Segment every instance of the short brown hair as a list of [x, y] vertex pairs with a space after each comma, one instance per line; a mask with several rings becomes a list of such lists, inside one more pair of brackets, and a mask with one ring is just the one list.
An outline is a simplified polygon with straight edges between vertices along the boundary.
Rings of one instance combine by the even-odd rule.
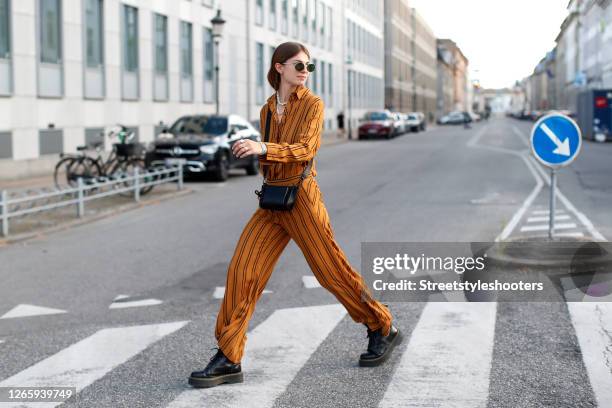
[[310, 59], [310, 54], [307, 48], [302, 44], [298, 42], [284, 42], [276, 47], [271, 59], [270, 69], [267, 75], [268, 82], [269, 82], [273, 89], [278, 90], [281, 79], [280, 73], [275, 69], [275, 63], [285, 63], [290, 58], [296, 55], [301, 51], [307, 54]]

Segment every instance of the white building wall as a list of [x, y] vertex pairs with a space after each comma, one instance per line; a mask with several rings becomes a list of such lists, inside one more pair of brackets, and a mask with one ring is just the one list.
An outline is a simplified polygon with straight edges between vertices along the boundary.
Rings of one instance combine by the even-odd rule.
[[[58, 160], [58, 154], [40, 155], [39, 131], [47, 129], [50, 124], [63, 132], [63, 152], [76, 152], [76, 147], [85, 143], [85, 128], [110, 128], [118, 123], [138, 128], [139, 141], [148, 142], [154, 140], [154, 129], [159, 123], [170, 124], [181, 115], [192, 113], [214, 113], [216, 104], [203, 101], [203, 27], [212, 27], [210, 22], [217, 10], [202, 4], [215, 2], [195, 0], [105, 0], [103, 23], [105, 97], [99, 100], [84, 98], [84, 0], [62, 0], [61, 28], [64, 93], [59, 99], [38, 97], [38, 77], [37, 0], [12, 0], [11, 6], [13, 89], [10, 95], [0, 98], [0, 132], [12, 132], [12, 159], [0, 159], [0, 178], [16, 177], [51, 169], [50, 165]], [[246, 16], [243, 1], [222, 2], [222, 14], [226, 22], [219, 50], [220, 64], [220, 90], [221, 112], [231, 111], [246, 116], [248, 101], [244, 96], [247, 83], [246, 67], [250, 64], [246, 59]], [[138, 36], [140, 97], [135, 101], [122, 100], [121, 87], [121, 14], [123, 4], [138, 7]], [[168, 48], [169, 100], [163, 102], [153, 101], [153, 12], [168, 16]], [[180, 102], [179, 20], [192, 22], [193, 66], [193, 102]], [[106, 148], [110, 150], [112, 141], [106, 140]]]
[[[286, 41], [300, 41], [308, 47], [320, 73], [321, 61], [325, 62], [326, 93], [322, 96], [326, 104], [325, 130], [336, 129], [336, 113], [347, 109], [346, 56], [346, 19], [350, 19], [381, 40], [380, 50], [373, 50], [373, 55], [354, 56], [351, 69], [379, 79], [379, 101], [360, 100], [382, 108], [384, 104], [384, 84], [383, 7], [382, 0], [366, 3], [353, 0], [316, 0], [317, 6], [324, 3], [326, 18], [317, 20], [317, 41], [313, 44], [311, 32], [304, 42], [302, 34], [302, 5], [299, 9], [297, 37], [292, 36], [291, 0], [287, 0], [289, 11], [287, 35], [281, 33], [281, 10], [283, 0], [276, 0], [277, 27], [271, 30], [269, 22], [271, 0], [263, 0], [264, 26], [255, 25], [256, 0], [103, 0], [103, 19], [104, 98], [100, 99], [85, 99], [84, 0], [62, 0], [61, 26], [63, 82], [64, 94], [58, 98], [43, 98], [38, 95], [38, 73], [37, 0], [11, 0], [12, 50], [12, 91], [8, 96], [0, 96], [0, 132], [10, 132], [12, 143], [11, 158], [0, 159], [0, 179], [50, 173], [58, 159], [58, 154], [40, 155], [39, 132], [50, 126], [63, 132], [61, 151], [76, 152], [76, 147], [85, 144], [85, 129], [100, 128], [107, 130], [118, 123], [137, 128], [139, 141], [145, 143], [154, 140], [154, 131], [161, 121], [167, 126], [182, 115], [194, 113], [215, 113], [215, 103], [204, 99], [204, 29], [210, 27], [218, 5], [226, 22], [219, 49], [220, 71], [220, 113], [236, 113], [252, 121], [259, 120], [260, 103], [256, 102], [255, 43], [264, 43], [264, 76], [269, 68], [271, 47]], [[138, 100], [123, 100], [122, 95], [122, 8], [124, 4], [138, 8], [139, 96]], [[154, 78], [154, 12], [168, 17], [168, 101], [153, 100]], [[193, 23], [193, 102], [181, 102], [180, 82], [180, 20]], [[367, 109], [353, 108], [353, 119], [358, 117]], [[332, 89], [329, 93], [329, 72], [328, 63], [332, 64]], [[264, 79], [266, 99], [273, 90]], [[324, 23], [325, 39], [321, 43], [320, 28]], [[110, 149], [112, 141], [106, 140], [106, 150]], [[334, 20], [330, 27], [329, 9]], [[312, 74], [308, 85], [312, 88]]]

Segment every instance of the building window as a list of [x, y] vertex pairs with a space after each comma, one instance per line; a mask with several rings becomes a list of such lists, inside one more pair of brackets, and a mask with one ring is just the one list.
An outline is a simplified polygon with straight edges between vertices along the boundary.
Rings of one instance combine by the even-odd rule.
[[154, 100], [159, 100], [163, 101], [168, 100], [168, 47], [168, 20], [166, 16], [158, 14], [154, 14], [154, 91]]
[[255, 17], [255, 23], [258, 25], [263, 25], [263, 0], [256, 0]]
[[51, 154], [56, 154], [64, 152], [63, 131], [59, 129], [46, 129], [42, 130], [39, 130], [39, 156]]
[[98, 67], [103, 64], [102, 30], [102, 9], [103, 4], [102, 0], [86, 0], [86, 6], [85, 11], [86, 17], [85, 21], [86, 25], [86, 46], [87, 66], [93, 68]]
[[281, 30], [282, 34], [287, 34], [288, 28], [288, 0], [282, 0], [281, 9]]
[[208, 28], [204, 28], [204, 35], [203, 53], [204, 61], [203, 65], [204, 73], [204, 102], [211, 102], [215, 99], [213, 83], [214, 79], [214, 54], [212, 33], [212, 29]]
[[318, 67], [319, 69], [316, 58], [312, 60], [316, 68], [315, 70], [310, 76], [312, 79], [312, 86], [314, 93], [317, 93], [318, 87], [317, 88]]
[[320, 8], [320, 25], [319, 42], [319, 46], [323, 48], [324, 46], [325, 48], [325, 26], [327, 23], [326, 11], [326, 7], [324, 3], [320, 2], [319, 4]]
[[103, 26], [103, 0], [85, 0], [84, 5], [85, 66], [84, 69], [84, 98], [103, 98], [105, 93], [104, 88], [104, 77]]
[[12, 92], [12, 75], [11, 52], [10, 15], [10, 0], [0, 0], [0, 94], [7, 95]]
[[277, 20], [276, 4], [276, 0], [269, 0], [269, 8], [270, 6], [269, 15], [270, 15], [269, 20], [269, 28], [272, 30], [276, 30]]
[[309, 7], [308, 7], [310, 0], [301, 0], [302, 8], [302, 40], [304, 41], [308, 41], [308, 27], [309, 11]]
[[264, 101], [264, 47], [262, 43], [256, 43], [256, 97], [257, 103], [263, 103]]
[[311, 22], [312, 35], [311, 36], [311, 42], [316, 45], [317, 41], [317, 21], [319, 18], [318, 11], [318, 7], [317, 0], [313, 0], [311, 1], [310, 2], [310, 10], [312, 19]]
[[124, 30], [123, 34], [124, 56], [123, 66], [125, 71], [132, 72], [136, 72], [138, 69], [139, 58], [138, 51], [138, 11], [136, 8], [124, 5]]
[[46, 63], [59, 64], [61, 57], [61, 41], [60, 0], [40, 0], [40, 43], [41, 47], [40, 58], [41, 62]]
[[328, 37], [329, 41], [329, 45], [328, 46], [329, 50], [332, 50], [333, 46], [332, 43], [333, 27], [332, 8], [328, 6], [327, 18], [328, 16], [328, 24], [327, 24], [329, 36]]
[[168, 70], [168, 53], [167, 30], [167, 17], [159, 14], [155, 14], [155, 28], [154, 35], [155, 57], [155, 72], [161, 74], [167, 74]]
[[320, 76], [321, 90], [321, 94], [322, 94], [325, 101], [327, 100], [326, 95], [325, 76], [325, 71], [326, 65], [324, 61], [321, 61], [320, 66]]
[[40, 63], [38, 67], [38, 90], [39, 96], [48, 97], [59, 97], [63, 95], [63, 77], [61, 37], [61, 5], [60, 0], [39, 0], [38, 5], [39, 19], [38, 31], [39, 39], [39, 47], [38, 51]]
[[13, 153], [12, 132], [0, 132], [0, 159], [9, 159], [13, 158]]
[[1, 0], [0, 3], [0, 59], [10, 59], [11, 55], [11, 47], [10, 24], [10, 0]]
[[181, 81], [181, 101], [193, 101], [193, 52], [192, 29], [192, 24], [187, 22], [180, 22], [180, 59]]
[[298, 34], [298, 26], [299, 22], [298, 13], [299, 5], [298, 0], [292, 0], [292, 36], [296, 38], [297, 38]]
[[333, 106], [333, 90], [332, 83], [333, 85], [332, 74], [332, 64], [328, 62], [328, 91], [329, 97], [328, 104], [330, 107]]
[[138, 42], [138, 9], [124, 4], [123, 9], [122, 39], [123, 57], [122, 64], [123, 76], [122, 74], [123, 99], [137, 99], [139, 96], [139, 65]]

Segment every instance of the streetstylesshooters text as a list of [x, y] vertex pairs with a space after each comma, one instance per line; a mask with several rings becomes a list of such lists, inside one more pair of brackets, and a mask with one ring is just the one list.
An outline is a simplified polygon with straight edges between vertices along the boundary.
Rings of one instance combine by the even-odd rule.
[[[393, 257], [373, 257], [372, 272], [378, 275], [388, 271], [405, 271], [413, 275], [419, 271], [452, 271], [460, 275], [468, 271], [482, 271], [485, 267], [485, 255], [480, 257], [446, 257], [421, 255], [416, 257], [398, 253]], [[483, 290], [507, 291], [524, 290], [543, 290], [543, 282], [537, 282], [501, 282], [496, 279], [492, 282], [483, 282], [479, 280], [472, 282], [463, 281], [443, 282], [433, 282], [427, 279], [422, 279], [417, 282], [406, 279], [402, 279], [396, 282], [385, 282], [381, 279], [376, 279], [373, 283], [374, 290], [425, 290], [430, 291], [434, 290], [445, 291], [457, 290], [473, 292]]]

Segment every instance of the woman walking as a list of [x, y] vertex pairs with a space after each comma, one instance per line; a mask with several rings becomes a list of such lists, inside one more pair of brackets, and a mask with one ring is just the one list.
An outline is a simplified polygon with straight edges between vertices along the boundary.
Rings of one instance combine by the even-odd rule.
[[260, 166], [266, 177], [266, 183], [273, 185], [289, 185], [298, 182], [303, 172], [310, 173], [303, 179], [293, 207], [289, 210], [273, 210], [257, 208], [242, 232], [228, 268], [225, 292], [217, 318], [215, 333], [218, 349], [205, 368], [191, 373], [189, 383], [195, 387], [209, 387], [225, 383], [243, 382], [240, 363], [245, 345], [248, 322], [278, 260], [290, 239], [294, 240], [303, 253], [312, 272], [323, 287], [332, 292], [343, 305], [353, 320], [366, 326], [369, 340], [366, 351], [360, 355], [359, 366], [376, 366], [387, 360], [394, 346], [401, 342], [401, 334], [392, 322], [392, 317], [386, 306], [372, 298], [360, 274], [351, 267], [344, 253], [335, 240], [328, 213], [322, 200], [322, 194], [315, 179], [317, 172], [313, 160], [320, 146], [324, 112], [324, 102], [303, 84], [315, 67], [305, 46], [296, 42], [284, 42], [275, 49], [267, 77], [270, 84], [276, 91], [262, 108], [260, 114], [261, 129], [268, 128], [269, 142], [257, 142], [245, 139], [232, 145], [233, 153], [239, 158], [251, 155], [258, 155]]

